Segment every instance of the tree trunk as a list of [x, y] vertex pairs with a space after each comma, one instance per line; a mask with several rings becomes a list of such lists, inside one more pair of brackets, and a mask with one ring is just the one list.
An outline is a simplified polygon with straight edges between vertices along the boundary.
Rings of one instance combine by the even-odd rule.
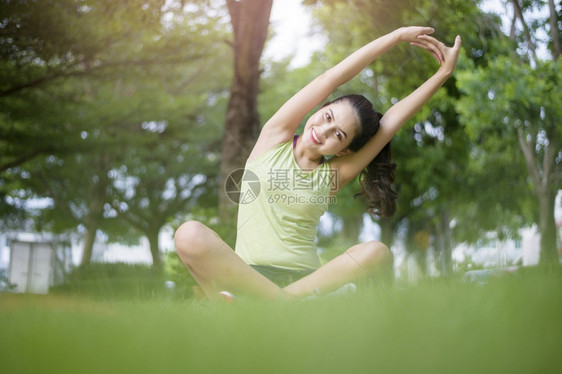
[[528, 172], [531, 178], [539, 202], [540, 212], [539, 228], [541, 236], [540, 247], [540, 264], [554, 263], [558, 263], [558, 256], [556, 244], [556, 224], [554, 216], [554, 210], [555, 198], [559, 181], [557, 175], [556, 164], [555, 160], [557, 156], [558, 146], [552, 137], [549, 138], [550, 142], [546, 147], [542, 161], [538, 160], [535, 153], [536, 136], [532, 136], [528, 142], [522, 130], [518, 128], [518, 136], [520, 147], [524, 155]]
[[[220, 178], [222, 186], [231, 172], [243, 167], [259, 134], [260, 122], [257, 106], [258, 87], [260, 75], [259, 63], [267, 36], [272, 0], [227, 0], [234, 36], [234, 73], [231, 88], [231, 93], [227, 108], [226, 119], [222, 142], [222, 154], [220, 170]], [[235, 215], [235, 206], [222, 188], [219, 197], [219, 210], [221, 219], [226, 220]]]
[[556, 224], [554, 214], [555, 197], [556, 197], [555, 193], [549, 191], [539, 196], [540, 206], [540, 216], [539, 227], [541, 236], [540, 243], [540, 262], [542, 265], [557, 264], [559, 260], [556, 243]]
[[359, 240], [359, 236], [363, 225], [363, 217], [361, 214], [351, 217], [347, 217], [342, 220], [343, 225], [342, 232], [344, 239], [347, 243], [351, 243], [351, 245], [357, 244]]
[[152, 256], [153, 264], [153, 268], [160, 269], [162, 266], [162, 260], [159, 248], [159, 230], [154, 231], [154, 230], [150, 232], [147, 232], [146, 234], [149, 242], [151, 255]]
[[390, 249], [392, 247], [394, 240], [394, 227], [393, 222], [391, 218], [381, 218], [378, 222], [379, 225], [381, 230], [381, 237], [380, 241], [384, 244]]
[[438, 226], [436, 231], [437, 237], [437, 243], [439, 247], [441, 255], [440, 257], [441, 261], [441, 272], [442, 276], [447, 276], [452, 274], [452, 243], [450, 226], [450, 222], [449, 211], [446, 209], [442, 209], [439, 215]]
[[90, 263], [93, 252], [93, 247], [95, 243], [96, 235], [102, 218], [103, 210], [103, 201], [93, 198], [90, 204], [90, 210], [87, 217], [85, 218], [84, 223], [86, 230], [83, 241], [83, 248], [81, 261], [79, 266], [82, 266]]
[[80, 263], [80, 267], [86, 265], [90, 263], [93, 251], [93, 248], [95, 241], [97, 231], [97, 227], [91, 226], [93, 227], [87, 227], [90, 225], [86, 225], [86, 232], [83, 239], [83, 246], [82, 255]]
[[97, 180], [95, 183], [90, 201], [88, 205], [88, 212], [84, 220], [84, 224], [86, 228], [86, 233], [84, 239], [83, 251], [80, 266], [90, 263], [92, 255], [97, 231], [103, 218], [104, 205], [107, 198], [107, 188], [109, 184], [109, 180], [107, 176], [107, 161], [105, 157], [103, 157], [101, 162], [103, 166], [97, 174]]

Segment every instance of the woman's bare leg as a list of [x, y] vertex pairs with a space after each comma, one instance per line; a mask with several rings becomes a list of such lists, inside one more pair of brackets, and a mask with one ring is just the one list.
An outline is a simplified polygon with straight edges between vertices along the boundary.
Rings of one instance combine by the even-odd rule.
[[215, 297], [220, 291], [225, 290], [238, 294], [242, 294], [271, 299], [288, 298], [289, 296], [286, 292], [247, 264], [211, 229], [197, 221], [188, 221], [180, 226], [176, 232], [174, 238], [177, 253], [184, 264], [208, 296]]
[[284, 288], [286, 292], [294, 296], [299, 297], [305, 296], [313, 294], [316, 290], [322, 294], [331, 292], [348, 283], [352, 282], [356, 282], [367, 277], [383, 278], [388, 276], [388, 273], [392, 271], [393, 257], [389, 249], [383, 244], [379, 242], [372, 241], [356, 245], [350, 248], [344, 253], [338, 256], [327, 263], [311, 274], [293, 283]]

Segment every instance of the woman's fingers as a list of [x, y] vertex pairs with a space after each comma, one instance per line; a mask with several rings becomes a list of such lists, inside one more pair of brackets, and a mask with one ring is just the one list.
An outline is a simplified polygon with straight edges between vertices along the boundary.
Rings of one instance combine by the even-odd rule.
[[460, 50], [461, 44], [462, 44], [462, 40], [460, 35], [457, 35], [455, 39], [455, 43], [454, 44], [453, 49], [458, 50], [456, 51]]
[[[430, 37], [426, 35], [420, 35], [419, 37], [418, 35], [418, 40], [416, 42], [423, 45], [425, 49], [426, 49], [437, 55], [437, 59], [441, 64], [444, 60], [444, 54], [442, 48], [445, 45], [441, 45], [437, 44], [440, 43], [437, 39]], [[426, 39], [429, 38], [431, 39]]]
[[416, 40], [419, 35], [424, 34], [431, 34], [435, 32], [435, 31], [432, 27], [416, 26], [411, 26], [407, 27], [404, 27], [400, 29], [401, 39], [403, 41], [411, 42]]
[[410, 43], [412, 46], [416, 46], [425, 49], [430, 52], [432, 56], [436, 59], [439, 64], [443, 63], [442, 62], [442, 61], [437, 53], [431, 49], [427, 47], [423, 44], [416, 42], [412, 42]]
[[422, 27], [421, 30], [420, 34], [431, 34], [435, 31], [434, 28], [430, 27]]
[[441, 61], [445, 60], [444, 59], [444, 53], [447, 47], [441, 42], [433, 37], [432, 37], [428, 35], [420, 35], [418, 38], [422, 40], [435, 51], [439, 54]]
[[425, 34], [421, 35], [418, 37], [421, 38], [427, 41], [436, 45], [443, 45], [444, 47], [444, 44], [435, 38], [429, 35]]
[[[422, 48], [430, 52], [439, 63], [441, 64], [444, 71], [453, 71], [455, 66], [462, 42], [461, 37], [457, 35], [453, 46], [449, 47], [437, 39], [425, 33], [418, 35], [415, 40], [409, 41], [411, 45]], [[418, 28], [421, 29], [429, 29], [433, 31], [431, 28]]]
[[460, 35], [456, 35], [455, 42], [453, 46], [450, 50], [450, 58], [452, 66], [452, 69], [454, 69], [456, 65], [458, 58], [462, 41]]

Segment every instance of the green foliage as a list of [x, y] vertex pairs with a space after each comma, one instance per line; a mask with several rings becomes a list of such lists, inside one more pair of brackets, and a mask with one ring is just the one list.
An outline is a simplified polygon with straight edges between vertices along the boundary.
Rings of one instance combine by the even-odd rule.
[[188, 299], [195, 296], [194, 287], [198, 287], [196, 280], [191, 275], [175, 251], [171, 252], [167, 252], [165, 258], [165, 271], [168, 280], [173, 282], [174, 286], [170, 293], [174, 300], [183, 299]]
[[[294, 69], [289, 68], [290, 57], [287, 60], [278, 62], [272, 61], [264, 61], [264, 73], [260, 80], [260, 94], [258, 98], [260, 115], [263, 124], [274, 115], [277, 110], [293, 95], [328, 68], [328, 66], [323, 66], [320, 62], [315, 60], [306, 66]], [[301, 131], [307, 118], [305, 118], [300, 129]]]
[[[225, 40], [227, 23], [223, 12], [210, 2], [151, 2], [139, 1], [119, 2], [66, 0], [61, 2], [4, 1], [0, 13], [3, 42], [0, 46], [0, 168], [3, 225], [18, 226], [25, 218], [25, 211], [39, 229], [61, 232], [81, 226], [94, 233], [101, 228], [114, 240], [134, 241], [140, 234], [153, 238], [164, 224], [189, 210], [197, 200], [207, 205], [216, 201], [215, 170], [217, 164], [229, 69], [224, 61], [231, 56]], [[50, 203], [39, 214], [30, 212], [24, 201], [47, 197]]]
[[[475, 187], [479, 185], [495, 185], [503, 193], [492, 193], [486, 188], [481, 189], [478, 200], [473, 202], [473, 212], [479, 217], [479, 225], [488, 229], [496, 227], [501, 230], [514, 229], [538, 220], [538, 207], [532, 194], [534, 188], [527, 169], [518, 138], [519, 131], [525, 139], [536, 141], [535, 152], [538, 160], [544, 160], [547, 143], [560, 144], [562, 139], [559, 121], [562, 116], [559, 103], [561, 99], [559, 90], [554, 88], [561, 79], [560, 70], [556, 63], [544, 62], [534, 69], [509, 57], [498, 57], [485, 68], [466, 69], [459, 76], [459, 83], [462, 90], [467, 93], [458, 102], [457, 106], [471, 141], [471, 178], [468, 182]], [[557, 189], [556, 183], [553, 179], [551, 188]], [[540, 169], [542, 161], [538, 161]]]
[[64, 284], [51, 288], [51, 292], [58, 295], [69, 295], [89, 298], [97, 300], [144, 300], [148, 298], [163, 297], [167, 292], [165, 285], [167, 278], [162, 272], [147, 265], [134, 265], [122, 263], [91, 263], [76, 268], [68, 275]]

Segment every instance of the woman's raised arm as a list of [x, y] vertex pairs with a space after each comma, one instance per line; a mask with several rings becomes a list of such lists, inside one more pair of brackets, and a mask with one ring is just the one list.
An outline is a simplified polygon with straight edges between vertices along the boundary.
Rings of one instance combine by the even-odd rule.
[[438, 71], [415, 90], [406, 97], [391, 107], [383, 116], [380, 121], [380, 127], [376, 134], [358, 151], [331, 160], [331, 167], [338, 170], [339, 188], [343, 187], [365, 168], [391, 139], [402, 126], [409, 119], [426, 104], [452, 74], [456, 65], [461, 45], [461, 37], [457, 36], [453, 47], [449, 47], [429, 35], [421, 35], [411, 44], [425, 49], [432, 53], [441, 65]]
[[444, 44], [436, 39], [427, 35], [421, 35], [417, 41], [410, 43], [412, 44], [427, 49], [437, 58], [441, 65], [438, 71], [423, 84], [409, 95], [391, 107], [383, 116], [380, 121], [381, 127], [378, 136], [382, 138], [385, 143], [389, 141], [394, 134], [401, 128], [403, 124], [422, 108], [452, 74], [455, 68], [460, 50], [461, 44], [461, 37], [457, 35], [453, 47], [448, 47]]
[[336, 88], [350, 80], [372, 62], [399, 42], [404, 41], [412, 43], [418, 41], [418, 36], [433, 33], [435, 29], [428, 27], [410, 26], [412, 27], [402, 27], [367, 44], [354, 52], [339, 63], [316, 78], [287, 101], [269, 120], [263, 128], [252, 154], [260, 153], [264, 150], [282, 142], [290, 140], [305, 115], [328, 97]]

